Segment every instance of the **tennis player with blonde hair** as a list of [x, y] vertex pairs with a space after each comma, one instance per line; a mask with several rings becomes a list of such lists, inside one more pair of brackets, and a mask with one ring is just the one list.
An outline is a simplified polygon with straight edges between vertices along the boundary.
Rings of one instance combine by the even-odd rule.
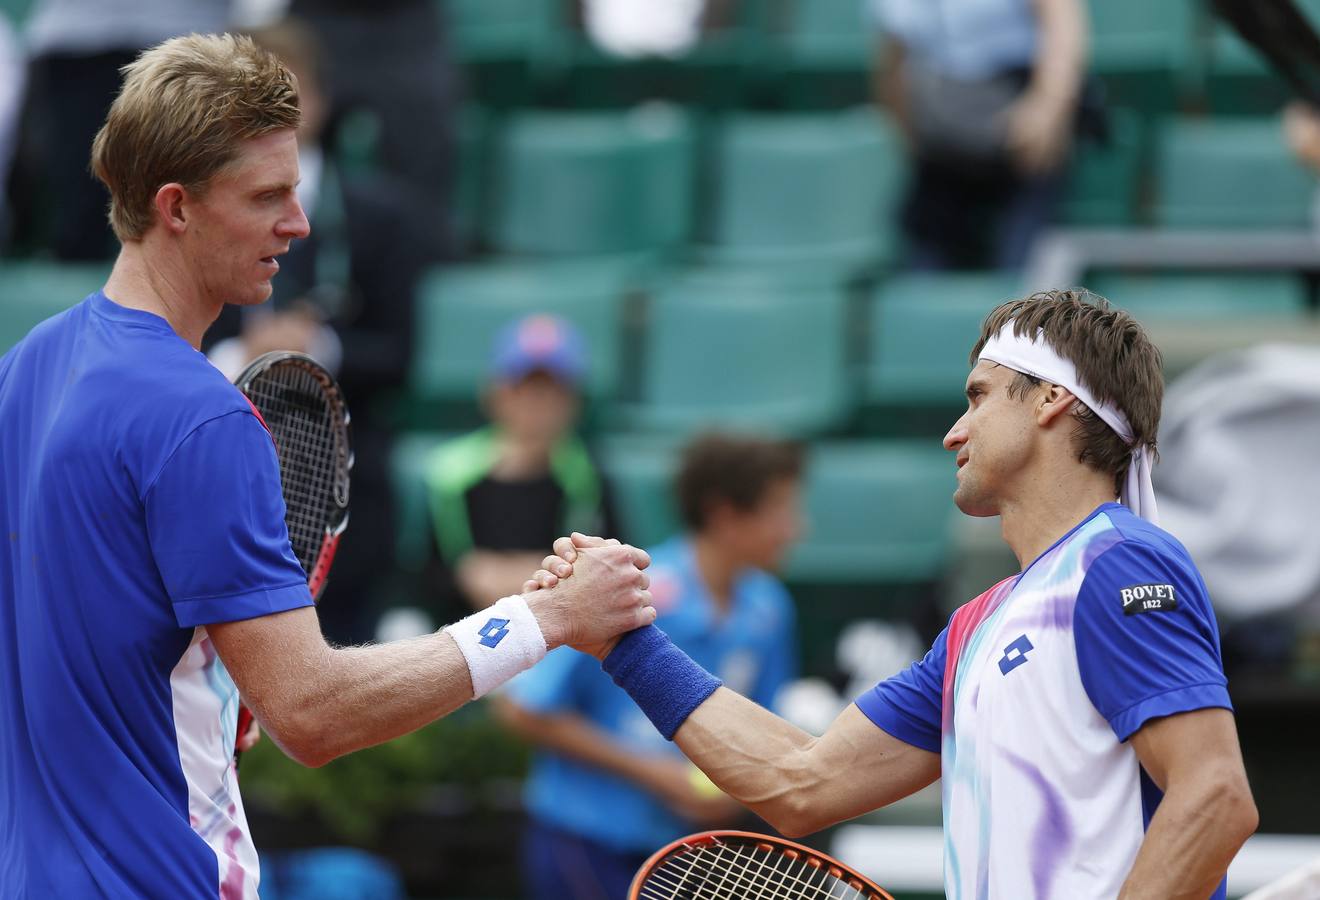
[[244, 37], [195, 35], [162, 43], [126, 68], [124, 85], [93, 145], [92, 168], [112, 193], [111, 224], [123, 247], [105, 288], [36, 328], [0, 361], [0, 670], [0, 896], [7, 898], [257, 898], [258, 864], [242, 808], [233, 761], [239, 693], [274, 740], [292, 757], [311, 766], [420, 727], [494, 688], [563, 643], [594, 643], [653, 621], [642, 552], [620, 545], [600, 547], [580, 566], [584, 582], [528, 598], [513, 596], [438, 633], [386, 645], [335, 649], [322, 639], [305, 574], [289, 547], [276, 451], [252, 406], [196, 349], [224, 304], [258, 304], [269, 298], [278, 257], [309, 230], [297, 197], [297, 84], [285, 66]]
[[[859, 698], [817, 739], [723, 687], [651, 626], [592, 648], [609, 674], [717, 785], [789, 836], [806, 834], [897, 800], [943, 777], [946, 892], [950, 900], [1223, 898], [1226, 866], [1257, 825], [1221, 664], [1218, 631], [1204, 584], [1183, 546], [1159, 527], [1150, 480], [1163, 389], [1159, 353], [1133, 318], [1082, 292], [1052, 292], [1002, 304], [989, 314], [973, 352], [966, 410], [943, 439], [959, 467], [954, 503], [967, 515], [1000, 517], [1002, 532], [1022, 569], [957, 610], [924, 659]], [[595, 542], [561, 540], [535, 582], [547, 587], [571, 576], [578, 548]]]

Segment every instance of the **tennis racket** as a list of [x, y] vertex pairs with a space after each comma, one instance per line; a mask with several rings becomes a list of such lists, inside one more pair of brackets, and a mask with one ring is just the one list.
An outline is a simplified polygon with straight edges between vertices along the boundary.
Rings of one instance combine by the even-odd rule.
[[784, 839], [754, 833], [724, 830], [703, 832], [680, 839], [661, 849], [646, 861], [630, 887], [629, 900], [755, 900], [762, 898], [815, 900], [893, 900], [892, 896], [869, 880], [828, 855]]
[[[325, 585], [338, 544], [348, 522], [350, 472], [353, 462], [349, 430], [349, 414], [340, 389], [330, 373], [309, 356], [291, 351], [273, 351], [254, 359], [235, 381], [271, 435], [276, 448], [286, 511], [285, 519], [292, 550], [306, 574], [313, 599], [318, 600]], [[252, 713], [245, 707], [240, 707], [237, 734], [240, 738], [251, 725]]]

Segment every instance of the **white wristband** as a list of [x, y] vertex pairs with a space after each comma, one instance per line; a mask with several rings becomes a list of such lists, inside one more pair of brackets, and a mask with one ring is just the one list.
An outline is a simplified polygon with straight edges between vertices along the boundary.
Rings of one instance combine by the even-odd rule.
[[547, 645], [536, 619], [522, 596], [516, 595], [501, 599], [487, 609], [467, 617], [443, 629], [454, 638], [465, 658], [471, 675], [475, 700], [541, 660], [547, 654]]

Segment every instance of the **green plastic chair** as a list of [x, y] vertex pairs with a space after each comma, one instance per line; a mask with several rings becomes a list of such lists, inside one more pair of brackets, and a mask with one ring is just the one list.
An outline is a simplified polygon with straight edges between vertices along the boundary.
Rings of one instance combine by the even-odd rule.
[[851, 411], [851, 394], [845, 362], [846, 296], [835, 288], [792, 284], [760, 288], [732, 282], [680, 278], [661, 288], [651, 298], [642, 367], [641, 402], [627, 418], [640, 429], [684, 433], [713, 425], [788, 434], [818, 434], [842, 423]]
[[670, 250], [687, 241], [691, 230], [695, 138], [691, 120], [677, 107], [643, 106], [623, 113], [575, 113], [533, 112], [513, 117], [505, 128], [496, 185], [492, 240], [503, 252], [552, 255], [621, 253]]
[[36, 0], [0, 0], [0, 16], [7, 17], [16, 31], [24, 24]]
[[643, 548], [655, 546], [682, 529], [673, 490], [681, 449], [681, 442], [671, 436], [651, 436], [632, 434], [617, 434], [600, 438], [593, 446], [603, 473], [609, 483], [623, 531], [621, 539]]
[[38, 323], [76, 304], [103, 286], [111, 268], [103, 264], [77, 264], [34, 261], [0, 261], [0, 325], [0, 355], [21, 340]]
[[1135, 224], [1138, 192], [1143, 166], [1144, 141], [1141, 119], [1133, 110], [1113, 109], [1110, 113], [1110, 138], [1106, 147], [1084, 142], [1080, 147], [1072, 169], [1062, 212], [1064, 220], [1070, 224], [1086, 226], [1122, 226]]
[[1171, 111], [1175, 106], [1178, 93], [1191, 75], [1196, 62], [1195, 45], [1196, 6], [1193, 0], [1090, 0], [1091, 39], [1090, 54], [1091, 69], [1105, 81], [1112, 99], [1123, 105], [1137, 108], [1146, 113]]
[[895, 242], [894, 213], [904, 187], [905, 153], [895, 127], [882, 114], [863, 108], [840, 113], [738, 116], [726, 120], [718, 134], [710, 180], [715, 194], [706, 229], [709, 245], [701, 249], [705, 260], [746, 263], [786, 260], [836, 260], [861, 262], [892, 258]]
[[778, 13], [780, 31], [776, 43], [776, 73], [779, 93], [790, 108], [836, 108], [868, 102], [871, 89], [870, 74], [878, 42], [878, 30], [864, 3], [835, 0], [785, 0]]
[[1307, 314], [1307, 296], [1304, 284], [1298, 276], [1290, 274], [1226, 274], [1098, 275], [1091, 280], [1090, 287], [1142, 321], [1162, 319], [1184, 320], [1193, 322], [1242, 319], [1258, 320], [1301, 319]]
[[1158, 181], [1154, 217], [1157, 224], [1168, 227], [1195, 228], [1308, 228], [1316, 178], [1294, 159], [1284, 142], [1277, 118], [1225, 118], [1205, 120], [1172, 120], [1163, 125], [1158, 143], [1156, 169]]
[[435, 269], [425, 275], [419, 287], [410, 388], [414, 397], [422, 400], [471, 401], [486, 381], [493, 339], [504, 326], [524, 316], [539, 312], [562, 316], [582, 331], [591, 358], [584, 387], [592, 396], [611, 397], [617, 392], [620, 374], [623, 304], [636, 272], [628, 262], [614, 260], [513, 262]]
[[952, 493], [956, 487], [954, 455], [943, 450], [938, 439], [919, 441], [898, 440], [825, 443], [813, 447], [809, 456], [805, 487], [807, 534], [790, 556], [786, 574], [793, 582], [907, 584], [936, 581], [942, 572], [951, 542]]
[[964, 387], [969, 368], [968, 356], [980, 333], [981, 323], [994, 306], [1006, 299], [1022, 295], [1017, 280], [995, 273], [902, 275], [879, 286], [872, 298], [868, 361], [865, 379], [865, 402], [889, 409], [930, 409], [947, 410], [964, 404]]
[[425, 565], [432, 527], [428, 503], [428, 491], [425, 481], [431, 455], [440, 444], [456, 435], [451, 432], [405, 432], [396, 439], [391, 456], [391, 484], [395, 498], [396, 520], [396, 560], [402, 570], [417, 573]]

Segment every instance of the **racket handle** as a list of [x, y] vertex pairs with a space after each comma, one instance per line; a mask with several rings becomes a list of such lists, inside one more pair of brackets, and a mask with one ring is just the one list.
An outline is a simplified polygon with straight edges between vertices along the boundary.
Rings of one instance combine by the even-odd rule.
[[253, 715], [249, 709], [244, 705], [240, 705], [236, 733], [236, 744], [234, 752], [235, 769], [239, 764], [241, 753], [237, 746], [237, 741], [241, 739], [248, 731], [253, 720]]

